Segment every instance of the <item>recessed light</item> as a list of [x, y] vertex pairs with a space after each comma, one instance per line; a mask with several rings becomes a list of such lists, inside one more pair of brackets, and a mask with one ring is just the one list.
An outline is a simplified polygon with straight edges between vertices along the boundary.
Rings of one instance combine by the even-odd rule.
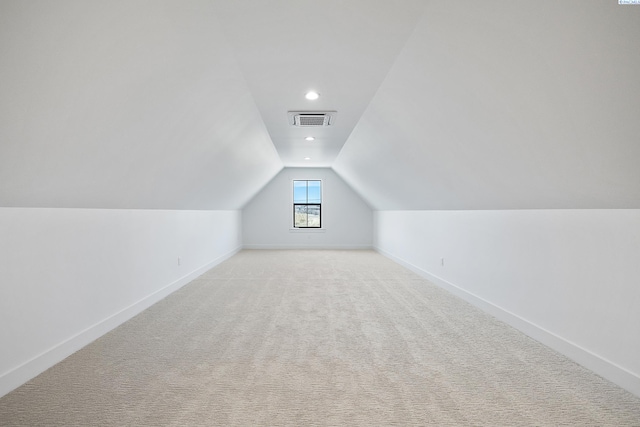
[[312, 141], [316, 139], [313, 137], [313, 136], [309, 136], [304, 139], [307, 141]]
[[309, 100], [315, 100], [319, 98], [319, 94], [317, 92], [313, 91], [310, 91], [305, 94], [305, 98]]
[[311, 158], [309, 157], [305, 157], [304, 160], [311, 160]]

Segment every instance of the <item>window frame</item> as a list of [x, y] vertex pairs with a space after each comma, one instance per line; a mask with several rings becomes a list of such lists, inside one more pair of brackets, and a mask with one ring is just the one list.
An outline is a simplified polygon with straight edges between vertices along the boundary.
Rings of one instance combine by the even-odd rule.
[[[322, 209], [324, 194], [324, 183], [322, 179], [291, 179], [291, 201], [292, 207], [291, 212], [292, 216], [290, 222], [291, 226], [290, 231], [317, 231], [324, 230], [323, 226]], [[308, 203], [295, 203], [295, 182], [303, 181], [307, 183], [307, 189], [309, 182], [314, 181], [319, 182], [320, 186], [320, 202]], [[306, 226], [304, 227], [296, 226], [296, 206], [317, 206], [319, 210], [319, 226]]]

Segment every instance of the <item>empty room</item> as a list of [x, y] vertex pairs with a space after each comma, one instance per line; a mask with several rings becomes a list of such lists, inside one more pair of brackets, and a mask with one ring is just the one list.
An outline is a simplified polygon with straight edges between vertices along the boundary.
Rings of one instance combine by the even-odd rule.
[[397, 0], [269, 0], [0, 0], [0, 426], [640, 426], [640, 0]]

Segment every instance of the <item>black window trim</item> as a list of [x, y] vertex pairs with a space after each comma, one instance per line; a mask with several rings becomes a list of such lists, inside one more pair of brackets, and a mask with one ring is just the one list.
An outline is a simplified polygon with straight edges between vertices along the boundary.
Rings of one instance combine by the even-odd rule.
[[[322, 228], [322, 204], [320, 203], [294, 203], [293, 206], [293, 227], [296, 229], [318, 229]], [[319, 226], [306, 226], [304, 227], [300, 226], [296, 226], [295, 223], [296, 207], [299, 206], [317, 206], [319, 210], [319, 216], [320, 220], [319, 222]]]

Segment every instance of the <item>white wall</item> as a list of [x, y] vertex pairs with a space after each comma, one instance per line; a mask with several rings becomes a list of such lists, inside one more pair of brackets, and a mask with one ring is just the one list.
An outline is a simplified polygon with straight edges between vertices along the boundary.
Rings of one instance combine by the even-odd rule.
[[379, 211], [375, 213], [374, 246], [383, 253], [414, 269], [435, 282], [621, 386], [640, 396], [640, 262], [640, 210], [510, 210], [506, 211]]
[[13, 208], [0, 208], [0, 396], [8, 392], [164, 297], [235, 252], [241, 247], [241, 216], [239, 211], [102, 210], [96, 209]]
[[[243, 208], [243, 247], [251, 248], [370, 248], [372, 244], [372, 232], [373, 214], [370, 208], [333, 170], [326, 168], [285, 168], [252, 200]], [[323, 183], [322, 230], [292, 230], [292, 183], [293, 179], [321, 179]]]

